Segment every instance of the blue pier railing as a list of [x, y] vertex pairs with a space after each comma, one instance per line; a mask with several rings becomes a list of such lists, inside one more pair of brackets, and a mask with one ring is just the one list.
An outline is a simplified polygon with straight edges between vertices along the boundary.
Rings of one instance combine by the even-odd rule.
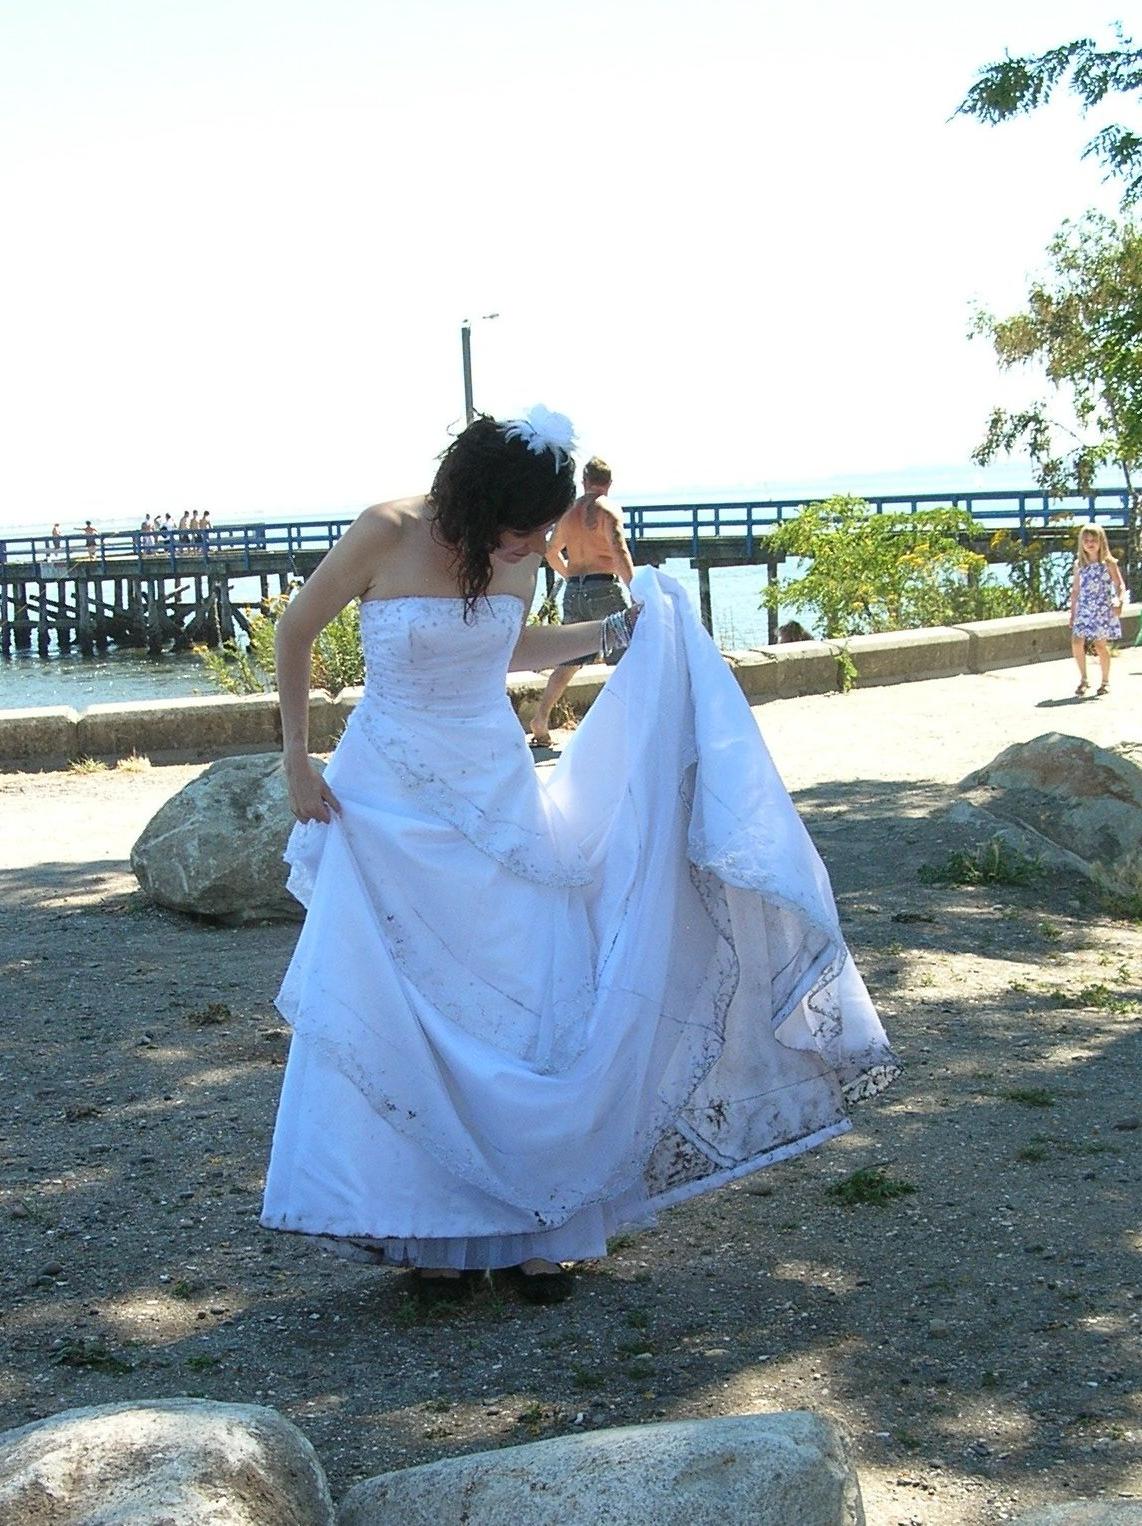
[[[151, 535], [146, 545], [140, 531], [75, 531], [59, 536], [0, 539], [0, 576], [6, 564], [35, 567], [38, 578], [66, 577], [73, 568], [104, 577], [193, 575], [221, 562], [236, 574], [265, 570], [267, 556], [279, 557], [292, 572], [295, 557], [325, 552], [340, 538], [353, 519], [321, 519], [222, 524], [204, 531]], [[1041, 489], [862, 495], [877, 513], [947, 506], [966, 510], [982, 531], [1007, 528], [1026, 543], [1041, 529], [1067, 522], [1095, 522], [1108, 529], [1123, 528], [1128, 520], [1130, 496], [1126, 488], [1101, 488], [1085, 494], [1053, 499]], [[660, 541], [685, 542], [696, 561], [716, 540], [744, 542], [746, 556], [752, 558], [766, 534], [820, 498], [807, 498], [628, 506], [625, 511], [628, 536], [633, 546]]]

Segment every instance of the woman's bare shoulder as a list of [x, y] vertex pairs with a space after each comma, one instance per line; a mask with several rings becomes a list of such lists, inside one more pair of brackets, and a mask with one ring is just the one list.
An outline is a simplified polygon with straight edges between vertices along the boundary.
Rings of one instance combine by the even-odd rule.
[[368, 507], [359, 515], [352, 528], [360, 527], [363, 534], [376, 538], [392, 539], [406, 532], [411, 525], [423, 523], [426, 511], [426, 501], [424, 495], [380, 502]]

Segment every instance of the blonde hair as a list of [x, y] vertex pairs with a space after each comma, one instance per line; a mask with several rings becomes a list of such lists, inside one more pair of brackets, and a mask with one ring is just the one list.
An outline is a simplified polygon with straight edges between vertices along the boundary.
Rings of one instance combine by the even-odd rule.
[[[1077, 558], [1080, 565], [1087, 565], [1093, 560], [1104, 563], [1112, 563], [1116, 560], [1111, 554], [1105, 530], [1097, 524], [1087, 523], [1079, 528], [1077, 543]], [[1093, 559], [1087, 555], [1083, 539], [1088, 535], [1096, 535], [1098, 544], [1097, 554]]]
[[599, 456], [592, 456], [585, 465], [583, 473], [584, 483], [591, 482], [609, 487], [612, 480], [612, 472], [607, 462]]

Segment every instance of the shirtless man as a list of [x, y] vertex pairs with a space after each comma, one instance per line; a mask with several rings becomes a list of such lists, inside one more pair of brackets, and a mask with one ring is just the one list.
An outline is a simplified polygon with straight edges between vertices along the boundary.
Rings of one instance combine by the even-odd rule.
[[[597, 456], [587, 461], [583, 474], [584, 491], [552, 531], [546, 558], [550, 566], [567, 581], [563, 596], [562, 622], [568, 624], [598, 620], [626, 606], [621, 585], [629, 586], [634, 571], [623, 530], [621, 514], [606, 496], [613, 478], [608, 464]], [[585, 658], [554, 668], [531, 722], [532, 746], [545, 747], [550, 745], [550, 712]]]

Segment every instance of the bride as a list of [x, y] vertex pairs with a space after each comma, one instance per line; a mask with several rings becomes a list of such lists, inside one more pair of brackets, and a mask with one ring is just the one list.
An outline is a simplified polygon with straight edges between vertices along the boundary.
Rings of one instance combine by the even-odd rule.
[[[308, 913], [277, 1002], [294, 1031], [275, 1130], [261, 1222], [269, 1228], [315, 1235], [347, 1256], [416, 1268], [421, 1292], [457, 1297], [475, 1272], [512, 1268], [523, 1296], [548, 1302], [571, 1291], [564, 1264], [605, 1255], [608, 1234], [652, 1221], [656, 1210], [805, 1150], [848, 1129], [847, 1104], [881, 1090], [899, 1069], [842, 939], [826, 873], [775, 771], [744, 697], [676, 582], [647, 568], [635, 575], [633, 608], [599, 622], [562, 627], [526, 623], [547, 535], [575, 496], [569, 421], [538, 407], [518, 421], [478, 418], [445, 451], [429, 494], [367, 509], [321, 563], [278, 622], [278, 670], [285, 768], [296, 825], [287, 850], [291, 889]], [[503, 685], [509, 669], [541, 669], [630, 647], [546, 781], [539, 779]], [[310, 647], [322, 627], [359, 598], [367, 687], [323, 776], [308, 760], [307, 731]]]

